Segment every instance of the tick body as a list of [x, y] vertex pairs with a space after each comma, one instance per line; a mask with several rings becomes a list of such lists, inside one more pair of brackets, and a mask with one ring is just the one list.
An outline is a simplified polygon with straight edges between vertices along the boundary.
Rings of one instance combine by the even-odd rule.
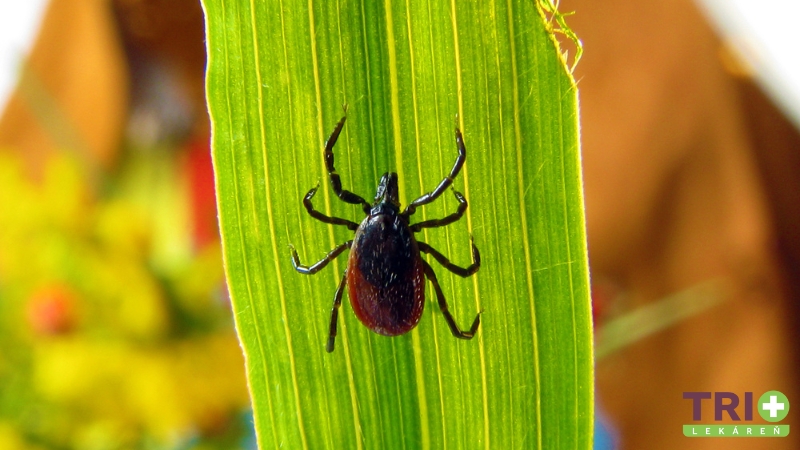
[[460, 131], [456, 125], [455, 134], [459, 154], [451, 171], [434, 190], [414, 200], [401, 212], [399, 201], [397, 173], [384, 173], [379, 183], [374, 203], [370, 204], [359, 196], [342, 188], [340, 178], [334, 167], [333, 149], [347, 117], [343, 117], [326, 142], [324, 154], [329, 177], [334, 193], [344, 202], [360, 205], [367, 217], [359, 224], [346, 219], [327, 216], [314, 209], [311, 201], [318, 187], [312, 188], [303, 199], [303, 204], [311, 216], [325, 223], [343, 226], [355, 231], [355, 238], [334, 248], [325, 258], [310, 266], [301, 264], [295, 249], [291, 246], [293, 267], [302, 274], [315, 274], [348, 248], [350, 252], [344, 275], [334, 295], [327, 350], [332, 353], [337, 332], [337, 320], [344, 289], [347, 288], [353, 310], [361, 322], [374, 332], [387, 336], [404, 335], [418, 324], [424, 308], [426, 277], [432, 282], [440, 308], [454, 337], [471, 340], [480, 324], [480, 313], [476, 316], [469, 330], [463, 332], [455, 323], [433, 269], [421, 256], [421, 252], [428, 253], [447, 269], [463, 277], [473, 275], [480, 268], [480, 253], [472, 242], [473, 263], [465, 268], [451, 263], [444, 255], [425, 243], [417, 241], [413, 234], [424, 229], [444, 226], [459, 220], [467, 209], [467, 201], [460, 193], [453, 191], [459, 205], [457, 211], [443, 218], [409, 224], [409, 218], [418, 207], [432, 202], [449, 188], [466, 160], [466, 151]]
[[401, 335], [411, 330], [418, 322], [423, 311], [425, 286], [423, 261], [420, 254], [418, 245], [407, 224], [396, 211], [382, 212], [379, 205], [374, 214], [370, 214], [358, 228], [351, 248], [346, 274], [351, 303], [355, 313], [362, 323], [375, 332], [387, 336]]

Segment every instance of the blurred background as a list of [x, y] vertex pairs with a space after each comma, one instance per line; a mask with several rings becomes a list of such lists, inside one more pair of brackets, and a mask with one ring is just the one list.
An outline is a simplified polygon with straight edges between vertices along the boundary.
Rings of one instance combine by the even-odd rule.
[[0, 449], [255, 449], [242, 353], [235, 335], [221, 261], [204, 94], [205, 47], [202, 10], [198, 1], [54, 0], [33, 2], [2, 2], [0, 33], [20, 33], [0, 39], [9, 48], [3, 57], [3, 111], [0, 117]]
[[[197, 0], [38, 0], [0, 3], [0, 449], [233, 449], [254, 447], [241, 352], [234, 333], [221, 262], [203, 85], [205, 59], [202, 12]], [[584, 170], [597, 355], [597, 449], [637, 449], [800, 448], [797, 432], [784, 439], [725, 440], [683, 438], [680, 425], [691, 423], [691, 403], [681, 398], [684, 391], [764, 392], [775, 389], [798, 401], [800, 265], [800, 54], [793, 48], [800, 39], [800, 5], [792, 1], [654, 0], [563, 0], [560, 6], [586, 50], [575, 72], [580, 90]], [[713, 421], [710, 408], [704, 408], [704, 423]]]
[[[761, 394], [776, 389], [800, 403], [798, 387], [800, 282], [800, 113], [800, 53], [795, 48], [800, 39], [800, 3], [795, 1], [681, 0], [605, 0], [562, 0], [560, 9], [575, 12], [568, 21], [584, 44], [584, 55], [576, 69], [581, 102], [582, 147], [595, 326], [597, 403], [600, 409], [598, 448], [649, 449], [800, 449], [797, 432], [781, 439], [689, 439], [682, 436], [682, 424], [692, 424], [692, 403], [681, 396], [686, 390]], [[700, 423], [714, 423], [713, 405], [707, 401]], [[797, 428], [797, 414], [790, 412], [786, 422]]]

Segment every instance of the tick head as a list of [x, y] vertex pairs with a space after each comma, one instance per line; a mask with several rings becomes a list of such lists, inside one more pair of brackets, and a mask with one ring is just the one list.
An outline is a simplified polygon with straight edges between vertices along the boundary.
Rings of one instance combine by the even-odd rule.
[[390, 204], [399, 209], [400, 206], [398, 189], [397, 174], [393, 172], [389, 173], [384, 173], [381, 178], [377, 189], [374, 206]]

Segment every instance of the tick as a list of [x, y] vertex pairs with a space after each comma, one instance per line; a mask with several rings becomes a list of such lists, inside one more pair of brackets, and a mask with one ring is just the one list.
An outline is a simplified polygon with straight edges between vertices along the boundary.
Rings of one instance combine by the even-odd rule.
[[344, 289], [347, 285], [352, 308], [359, 320], [373, 332], [387, 336], [395, 336], [407, 333], [417, 325], [423, 311], [425, 295], [425, 276], [433, 283], [439, 306], [453, 335], [462, 339], [472, 339], [480, 323], [479, 312], [468, 331], [461, 330], [456, 324], [432, 267], [421, 257], [420, 252], [429, 254], [448, 270], [462, 277], [468, 277], [477, 272], [480, 266], [480, 254], [471, 237], [473, 263], [465, 268], [452, 264], [447, 257], [429, 245], [416, 239], [414, 234], [424, 229], [445, 226], [460, 220], [469, 205], [462, 194], [452, 190], [459, 205], [456, 212], [440, 219], [428, 220], [410, 224], [409, 219], [419, 207], [434, 201], [446, 191], [460, 171], [466, 159], [466, 151], [461, 132], [456, 124], [455, 133], [458, 155], [451, 171], [434, 190], [414, 200], [401, 213], [396, 172], [384, 173], [380, 179], [374, 201], [371, 205], [361, 197], [342, 188], [340, 177], [335, 169], [333, 148], [346, 121], [346, 115], [338, 123], [325, 144], [324, 157], [331, 185], [338, 198], [347, 203], [361, 206], [367, 217], [359, 224], [342, 218], [328, 216], [314, 209], [312, 200], [319, 186], [312, 188], [304, 197], [303, 204], [311, 217], [328, 224], [344, 226], [356, 232], [354, 238], [334, 248], [320, 261], [310, 266], [302, 265], [295, 248], [290, 245], [293, 267], [302, 274], [315, 274], [346, 250], [351, 249], [342, 279], [335, 291], [326, 350], [332, 353], [337, 332], [337, 319]]

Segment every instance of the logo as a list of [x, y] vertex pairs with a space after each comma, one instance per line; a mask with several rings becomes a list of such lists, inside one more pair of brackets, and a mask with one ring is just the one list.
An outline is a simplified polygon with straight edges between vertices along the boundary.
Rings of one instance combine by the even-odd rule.
[[[713, 424], [699, 424], [683, 425], [684, 435], [688, 437], [786, 437], [789, 433], [789, 425], [776, 424], [785, 419], [790, 409], [789, 399], [779, 391], [768, 391], [759, 397], [757, 403], [753, 401], [754, 397], [752, 392], [745, 392], [743, 402], [737, 394], [732, 392], [714, 392], [712, 397], [712, 392], [683, 392], [683, 399], [692, 400], [692, 421], [702, 421], [703, 400], [713, 400], [714, 422], [726, 421], [725, 414], [730, 422], [746, 422], [742, 424], [737, 423]], [[758, 411], [759, 416], [765, 421], [770, 422], [766, 424], [753, 423], [754, 411]]]
[[760, 398], [758, 403], [759, 413], [764, 420], [771, 422], [777, 422], [783, 420], [787, 415], [789, 411], [789, 402], [787, 397], [779, 391], [770, 391], [763, 394]]

